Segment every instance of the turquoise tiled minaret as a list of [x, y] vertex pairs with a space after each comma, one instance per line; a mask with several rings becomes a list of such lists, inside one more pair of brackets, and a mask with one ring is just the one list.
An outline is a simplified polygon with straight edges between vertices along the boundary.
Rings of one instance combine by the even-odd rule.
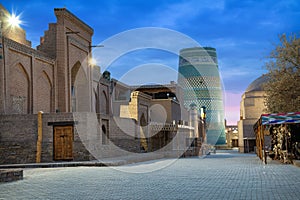
[[199, 112], [202, 106], [206, 106], [207, 134], [207, 143], [212, 144], [225, 144], [226, 142], [224, 119], [223, 99], [222, 92], [222, 87], [219, 73], [216, 50], [215, 48], [207, 47], [195, 47], [193, 48], [188, 48], [180, 50], [179, 63], [179, 68], [178, 83], [183, 89], [184, 96], [183, 96], [185, 108], [189, 108], [189, 104], [195, 103]]

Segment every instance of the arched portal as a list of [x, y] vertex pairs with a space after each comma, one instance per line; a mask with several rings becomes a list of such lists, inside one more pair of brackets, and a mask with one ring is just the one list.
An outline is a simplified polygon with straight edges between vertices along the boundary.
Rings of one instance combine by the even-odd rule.
[[71, 72], [71, 89], [70, 87], [71, 92], [71, 96], [72, 112], [85, 112], [90, 111], [90, 105], [89, 92], [88, 81], [86, 75], [80, 62], [78, 62], [72, 67]]

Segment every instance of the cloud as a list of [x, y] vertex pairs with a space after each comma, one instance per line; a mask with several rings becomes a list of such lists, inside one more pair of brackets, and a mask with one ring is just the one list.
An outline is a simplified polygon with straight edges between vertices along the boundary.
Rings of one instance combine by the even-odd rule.
[[137, 66], [136, 67], [129, 70], [120, 77], [119, 81], [123, 82], [129, 85], [138, 85], [157, 84], [167, 84], [171, 82], [169, 81], [177, 81], [178, 72], [174, 69], [162, 64], [156, 63], [147, 63], [149, 64], [145, 64]]
[[155, 49], [172, 53], [178, 55], [180, 50], [184, 48], [189, 47], [200, 46], [197, 42], [191, 38], [179, 32], [172, 30], [163, 28], [149, 27], [141, 28], [129, 30], [115, 35], [107, 39], [100, 44], [104, 44], [104, 48], [98, 48], [94, 49], [93, 54], [95, 57], [99, 57], [101, 67], [105, 68], [111, 65], [115, 61], [119, 58], [133, 51], [148, 49]]
[[[228, 36], [223, 35], [222, 37], [218, 37], [209, 39], [207, 39], [204, 41], [201, 42], [207, 44], [208, 44], [216, 48], [218, 49], [216, 50], [228, 50], [232, 51], [231, 49], [241, 48], [245, 48], [245, 46], [248, 48], [252, 48], [256, 46], [259, 42], [258, 41], [251, 38], [236, 37]], [[244, 49], [245, 53], [247, 49]]]
[[[145, 65], [150, 64], [150, 66], [157, 65], [163, 65], [173, 69], [173, 70], [177, 71], [178, 67], [178, 55], [165, 51], [157, 49], [142, 49], [126, 53], [118, 58], [109, 66], [105, 68], [105, 64], [102, 68], [102, 71], [106, 70], [110, 71], [112, 76], [117, 79], [119, 79], [134, 68]], [[132, 78], [135, 79], [141, 79], [145, 78], [147, 79], [152, 77], [154, 79], [158, 76], [160, 76], [162, 72], [153, 70], [154, 73], [143, 73], [138, 76], [134, 76], [138, 78]], [[167, 83], [171, 80], [177, 81], [177, 76], [173, 77], [166, 77]], [[99, 59], [101, 60], [101, 56]]]
[[240, 76], [244, 76], [249, 74], [249, 70], [248, 72], [247, 68], [234, 68], [230, 70], [228, 69], [224, 70], [220, 70], [220, 72], [222, 79], [232, 79], [234, 77]]

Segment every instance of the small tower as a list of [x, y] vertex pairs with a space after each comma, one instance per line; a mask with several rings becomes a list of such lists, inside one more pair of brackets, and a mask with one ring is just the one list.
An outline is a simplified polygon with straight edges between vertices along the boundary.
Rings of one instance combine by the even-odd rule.
[[198, 116], [197, 105], [195, 103], [191, 103], [190, 106], [189, 114], [190, 116], [190, 126], [194, 127], [194, 129], [195, 130], [191, 131], [190, 136], [192, 138], [198, 138], [199, 136], [198, 127], [199, 119], [198, 121]]

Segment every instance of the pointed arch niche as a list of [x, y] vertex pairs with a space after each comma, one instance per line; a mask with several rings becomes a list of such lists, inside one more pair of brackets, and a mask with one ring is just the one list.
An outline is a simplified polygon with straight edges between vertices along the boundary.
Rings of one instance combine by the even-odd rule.
[[52, 84], [50, 79], [48, 75], [45, 71], [43, 71], [37, 81], [37, 85], [36, 88], [37, 92], [36, 99], [35, 108], [36, 106], [35, 113], [36, 113], [39, 111], [43, 111], [44, 113], [48, 113], [52, 111]]
[[9, 113], [18, 114], [28, 114], [29, 112], [30, 96], [30, 81], [29, 76], [24, 67], [21, 63], [19, 63], [15, 65], [10, 69], [9, 78], [9, 92], [8, 99]]
[[89, 111], [90, 106], [89, 89], [88, 84], [88, 80], [82, 66], [80, 62], [79, 61], [72, 67], [71, 72], [71, 98], [72, 112], [85, 112]]

